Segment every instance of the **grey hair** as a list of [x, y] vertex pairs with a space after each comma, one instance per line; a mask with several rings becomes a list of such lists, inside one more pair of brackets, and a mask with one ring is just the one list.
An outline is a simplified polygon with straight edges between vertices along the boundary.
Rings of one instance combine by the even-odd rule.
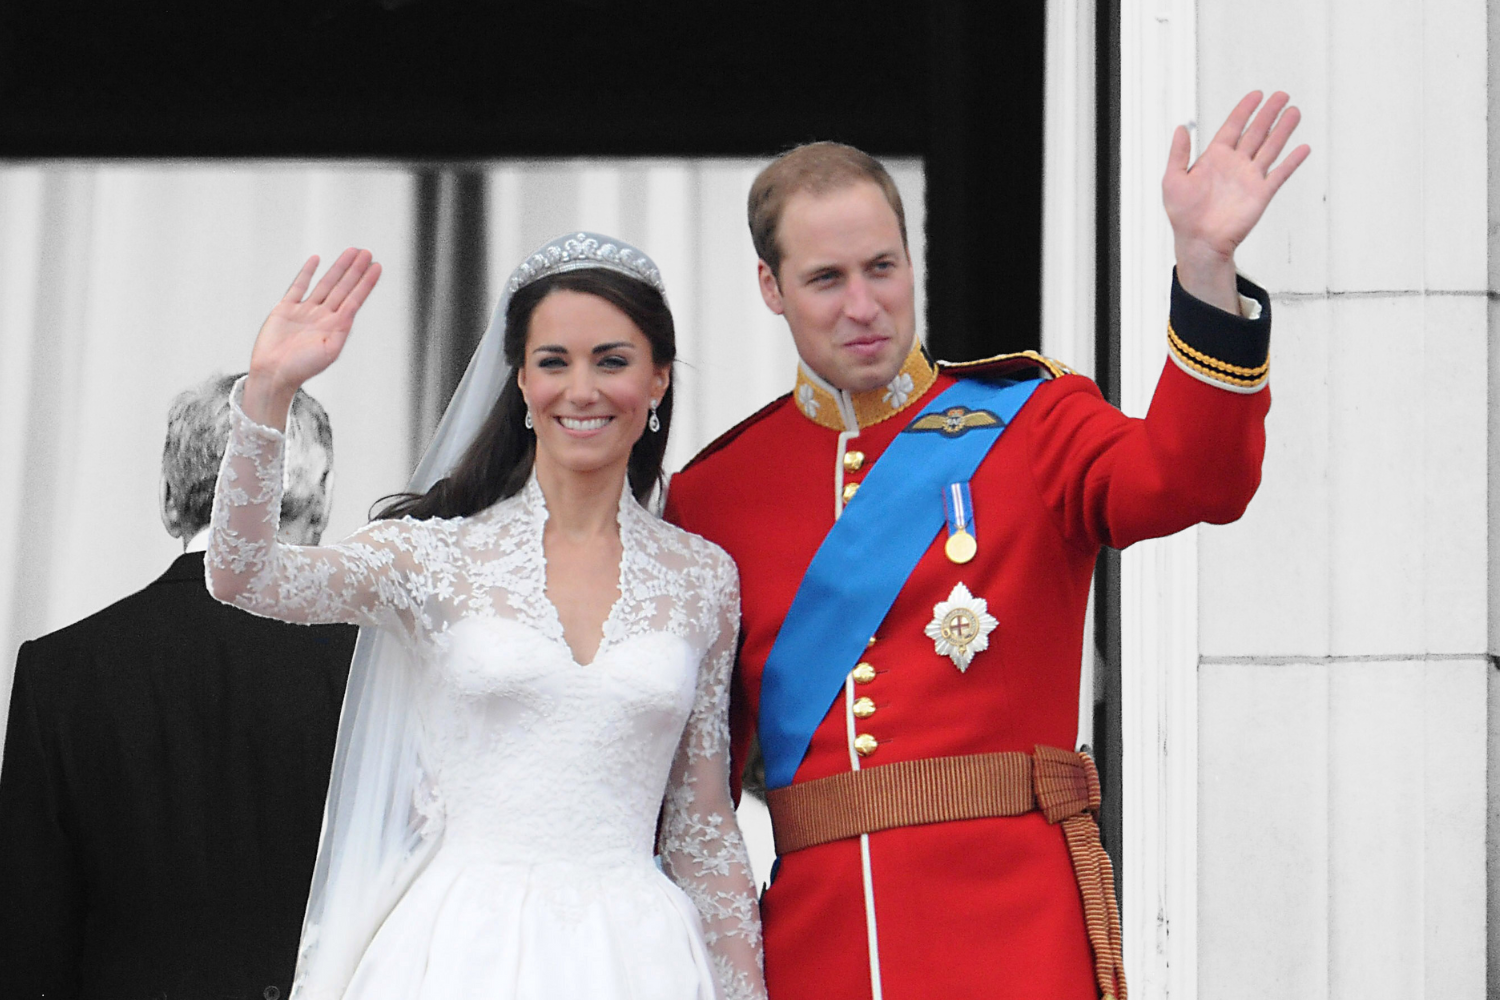
[[[169, 408], [161, 474], [168, 493], [164, 504], [176, 513], [183, 539], [191, 536], [209, 525], [215, 486], [230, 427], [230, 392], [243, 373], [213, 377], [178, 394]], [[321, 514], [315, 518], [321, 528], [327, 520], [327, 482], [332, 463], [333, 444], [331, 423], [325, 410], [315, 398], [299, 389], [292, 403], [287, 424], [286, 485], [281, 508], [282, 522], [286, 523], [305, 516], [314, 505], [322, 505]]]

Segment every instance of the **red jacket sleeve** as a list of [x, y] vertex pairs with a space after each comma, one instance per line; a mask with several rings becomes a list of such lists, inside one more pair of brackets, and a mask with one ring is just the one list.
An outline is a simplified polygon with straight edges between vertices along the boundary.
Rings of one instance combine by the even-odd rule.
[[1067, 376], [1046, 387], [1024, 411], [1024, 430], [1034, 483], [1043, 505], [1052, 512], [1058, 530], [1069, 543], [1089, 550], [1103, 544], [1119, 548], [1147, 538], [1169, 535], [1201, 521], [1224, 524], [1240, 517], [1257, 489], [1265, 446], [1264, 419], [1270, 403], [1265, 360], [1269, 339], [1269, 301], [1263, 290], [1242, 280], [1240, 292], [1261, 302], [1261, 315], [1254, 321], [1220, 311], [1187, 295], [1174, 280], [1169, 354], [1146, 418], [1129, 418], [1106, 402], [1091, 381]]

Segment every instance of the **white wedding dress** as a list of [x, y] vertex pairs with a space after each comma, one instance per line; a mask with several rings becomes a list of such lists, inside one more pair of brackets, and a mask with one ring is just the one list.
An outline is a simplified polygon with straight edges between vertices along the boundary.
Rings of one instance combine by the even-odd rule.
[[738, 580], [725, 552], [650, 515], [625, 491], [617, 515], [622, 548], [618, 598], [606, 620], [598, 653], [587, 666], [575, 662], [545, 587], [545, 499], [534, 477], [521, 493], [469, 518], [376, 521], [338, 545], [299, 548], [274, 541], [282, 486], [282, 434], [250, 422], [235, 404], [205, 564], [211, 590], [248, 611], [289, 621], [373, 624], [400, 636], [417, 664], [414, 707], [420, 722], [424, 792], [413, 808], [434, 819], [439, 841], [429, 860], [369, 939], [343, 995], [348, 1000], [455, 1000], [459, 998], [692, 1000], [761, 996], [759, 916], [749, 866], [727, 790], [727, 699], [738, 628]]

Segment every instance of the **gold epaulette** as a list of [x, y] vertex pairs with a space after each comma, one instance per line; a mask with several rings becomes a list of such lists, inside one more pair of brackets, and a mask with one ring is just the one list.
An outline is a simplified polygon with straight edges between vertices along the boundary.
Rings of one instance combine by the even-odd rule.
[[1077, 373], [1062, 362], [1046, 357], [1035, 351], [1028, 350], [971, 361], [953, 362], [940, 360], [936, 362], [940, 369], [958, 377], [972, 374], [1005, 375], [1028, 369], [1039, 369], [1050, 379]]

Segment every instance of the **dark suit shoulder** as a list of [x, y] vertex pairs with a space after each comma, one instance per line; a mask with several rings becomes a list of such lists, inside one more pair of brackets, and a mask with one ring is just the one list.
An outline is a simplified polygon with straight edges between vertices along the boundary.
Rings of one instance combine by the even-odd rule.
[[169, 661], [190, 662], [213, 646], [231, 655], [239, 648], [252, 648], [279, 660], [348, 663], [358, 630], [352, 625], [298, 625], [263, 618], [218, 602], [207, 591], [202, 572], [202, 553], [189, 553], [179, 557], [163, 575], [145, 587], [72, 624], [22, 644], [16, 670], [31, 669], [59, 675], [81, 670], [93, 673], [105, 664], [140, 664]]
[[[169, 618], [175, 602], [161, 579], [75, 622], [21, 644], [21, 661], [29, 659], [55, 664], [81, 653], [92, 652], [111, 644], [117, 649], [148, 637], [159, 636], [162, 623]], [[187, 586], [175, 585], [170, 588], [180, 592], [177, 596], [189, 603], [196, 603]]]
[[[268, 981], [289, 985], [315, 855], [348, 665], [357, 630], [351, 626], [300, 626], [260, 618], [214, 600], [205, 589], [200, 554], [182, 555], [158, 581], [69, 626], [22, 645], [18, 659], [5, 764], [0, 771], [0, 899], [35, 897], [28, 907], [0, 909], [0, 941], [35, 940], [42, 933], [84, 941], [88, 957], [76, 959], [54, 940], [34, 945], [32, 953], [90, 970], [90, 996], [260, 995]], [[12, 954], [0, 946], [0, 978], [13, 996]], [[30, 996], [61, 991], [50, 983]], [[88, 886], [72, 896], [69, 879]]]

